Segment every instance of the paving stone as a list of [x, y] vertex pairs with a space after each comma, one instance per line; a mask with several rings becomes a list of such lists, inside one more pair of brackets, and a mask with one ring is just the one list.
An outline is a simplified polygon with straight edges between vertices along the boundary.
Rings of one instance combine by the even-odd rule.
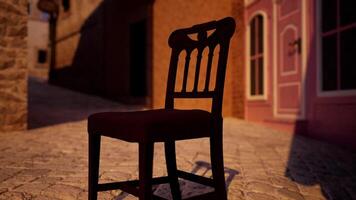
[[[98, 199], [103, 200], [112, 200], [116, 198], [109, 192], [100, 192], [98, 195]], [[84, 195], [80, 198], [82, 198], [84, 199], [82, 200], [87, 199], [87, 193], [81, 193]]]
[[318, 196], [320, 197], [317, 196], [305, 195], [303, 196], [305, 200], [322, 200], [326, 198], [324, 197], [322, 197]]
[[246, 199], [249, 200], [277, 200], [277, 198], [269, 194], [265, 194], [252, 192], [248, 192], [246, 196]]
[[61, 181], [57, 183], [61, 183], [66, 185], [80, 188], [84, 190], [85, 189], [87, 189], [87, 176], [85, 177], [67, 177]]
[[27, 176], [17, 175], [19, 176], [14, 176], [2, 182], [4, 184], [13, 185], [17, 186], [25, 183], [28, 183], [37, 179], [37, 177], [35, 176]]
[[282, 199], [300, 200], [304, 200], [303, 196], [299, 193], [294, 191], [291, 191], [287, 189], [283, 188], [279, 189], [278, 188], [278, 193], [282, 195], [282, 197], [281, 195]]
[[269, 184], [261, 182], [254, 181], [252, 182], [247, 183], [246, 188], [249, 191], [260, 193], [275, 193], [273, 192], [277, 189]]
[[245, 199], [244, 192], [240, 189], [243, 187], [234, 188], [233, 186], [230, 186], [229, 190], [228, 188], [228, 199], [241, 200]]
[[21, 171], [19, 170], [21, 169], [7, 168], [0, 168], [0, 182], [2, 182], [10, 178], [15, 174]]
[[39, 183], [53, 185], [56, 183], [61, 182], [63, 179], [63, 177], [55, 177], [47, 176], [45, 177], [41, 177], [31, 182], [34, 183]]
[[20, 186], [12, 190], [14, 191], [23, 192], [33, 195], [39, 195], [42, 191], [50, 186], [49, 184], [35, 183], [29, 183]]
[[7, 192], [9, 190], [6, 188], [0, 188], [0, 194]]
[[67, 185], [59, 184], [58, 185], [54, 185], [45, 189], [42, 193], [44, 196], [51, 197], [59, 199], [76, 199], [83, 190], [80, 188]]
[[299, 191], [299, 190], [296, 184], [292, 181], [285, 177], [275, 176], [274, 177], [270, 177], [270, 179], [269, 179], [272, 183], [274, 185], [278, 187], [287, 188], [288, 190], [295, 191]]
[[58, 198], [43, 196], [44, 195], [39, 195], [34, 197], [30, 200], [60, 200]]
[[301, 193], [302, 194], [306, 196], [322, 197], [323, 196], [322, 193], [321, 186], [319, 185], [305, 185], [299, 184], [298, 186], [299, 190]]
[[31, 195], [26, 193], [18, 192], [8, 191], [10, 192], [7, 192], [0, 194], [0, 200], [31, 200], [32, 196]]
[[38, 177], [47, 175], [49, 171], [50, 172], [51, 170], [49, 169], [25, 169], [21, 171], [19, 175], [24, 176], [33, 176], [31, 177], [35, 176]]

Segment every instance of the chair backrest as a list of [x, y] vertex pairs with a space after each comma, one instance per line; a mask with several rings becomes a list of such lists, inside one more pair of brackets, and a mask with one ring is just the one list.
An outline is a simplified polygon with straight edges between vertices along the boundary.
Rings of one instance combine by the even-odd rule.
[[[223, 19], [193, 26], [190, 28], [176, 30], [169, 36], [169, 45], [172, 50], [168, 77], [165, 107], [168, 109], [174, 109], [174, 98], [212, 98], [212, 106], [211, 111], [213, 114], [221, 116], [224, 86], [227, 60], [230, 40], [235, 30], [235, 22], [233, 18], [229, 17]], [[182, 80], [182, 89], [179, 91], [175, 91], [176, 85], [178, 64], [180, 55], [185, 50], [186, 55]], [[187, 92], [188, 70], [191, 74], [190, 65], [191, 55], [194, 50], [198, 51], [195, 65], [195, 69], [193, 89]], [[206, 73], [200, 73], [203, 52], [207, 47], [208, 53]], [[214, 52], [217, 48], [218, 45], [219, 47], [217, 62], [216, 74], [212, 74], [212, 68]], [[198, 88], [199, 80], [205, 80], [204, 89], [200, 90]], [[215, 87], [209, 90], [210, 81], [215, 79]], [[197, 34], [197, 40], [193, 40], [188, 36], [193, 34]], [[199, 79], [202, 74], [206, 76], [205, 79]], [[212, 32], [208, 37], [208, 31]], [[211, 76], [217, 76], [214, 78]]]

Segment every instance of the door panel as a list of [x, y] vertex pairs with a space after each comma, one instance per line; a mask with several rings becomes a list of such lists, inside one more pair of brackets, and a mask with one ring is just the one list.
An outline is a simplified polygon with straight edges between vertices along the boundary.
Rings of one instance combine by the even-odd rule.
[[302, 70], [301, 62], [302, 28], [302, 0], [296, 0], [292, 1], [286, 0], [281, 0], [277, 6], [277, 17], [276, 21], [277, 29], [277, 65], [276, 84], [277, 82], [276, 91], [277, 95], [275, 107], [276, 106], [277, 115], [281, 117], [295, 117], [299, 118], [301, 115], [301, 92]]

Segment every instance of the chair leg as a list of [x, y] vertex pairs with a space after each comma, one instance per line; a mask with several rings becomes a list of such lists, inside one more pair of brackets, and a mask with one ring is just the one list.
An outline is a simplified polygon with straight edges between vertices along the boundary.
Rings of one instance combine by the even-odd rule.
[[215, 185], [216, 197], [217, 199], [222, 200], [227, 200], [227, 195], [225, 181], [224, 171], [223, 150], [222, 126], [223, 125], [220, 125], [216, 130], [217, 132], [212, 134], [214, 135], [210, 138], [210, 147], [211, 153], [210, 151], [211, 156], [212, 170], [213, 177]]
[[166, 164], [169, 180], [171, 191], [171, 195], [172, 193], [173, 200], [180, 200], [182, 199], [180, 190], [179, 185], [177, 172], [176, 157], [175, 146], [175, 142], [173, 141], [169, 142], [165, 142], [165, 154]]
[[97, 200], [98, 184], [99, 169], [100, 157], [100, 148], [101, 136], [96, 134], [89, 134], [89, 142], [88, 140], [89, 146], [89, 161], [88, 182], [88, 199], [91, 200]]
[[139, 200], [151, 200], [152, 198], [152, 177], [153, 163], [154, 143], [150, 142], [142, 142], [144, 143], [139, 143]]

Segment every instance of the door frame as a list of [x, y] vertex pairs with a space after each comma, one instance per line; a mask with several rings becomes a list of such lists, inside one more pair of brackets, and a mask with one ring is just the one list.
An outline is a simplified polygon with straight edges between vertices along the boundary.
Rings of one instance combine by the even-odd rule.
[[307, 64], [306, 59], [308, 54], [306, 46], [308, 40], [307, 29], [307, 24], [306, 20], [307, 10], [306, 0], [301, 0], [301, 39], [302, 37], [301, 44], [301, 51], [302, 49], [301, 58], [301, 63], [300, 61], [301, 69], [301, 74], [300, 105], [300, 115], [288, 114], [282, 114], [278, 113], [277, 108], [278, 104], [277, 91], [278, 87], [277, 82], [277, 70], [279, 62], [278, 61], [279, 57], [277, 53], [278, 44], [277, 41], [279, 38], [277, 34], [278, 14], [277, 10], [279, 1], [273, 1], [273, 67], [273, 117], [280, 119], [287, 119], [300, 120], [305, 119], [306, 101], [306, 89], [305, 85], [306, 73], [306, 66]]

